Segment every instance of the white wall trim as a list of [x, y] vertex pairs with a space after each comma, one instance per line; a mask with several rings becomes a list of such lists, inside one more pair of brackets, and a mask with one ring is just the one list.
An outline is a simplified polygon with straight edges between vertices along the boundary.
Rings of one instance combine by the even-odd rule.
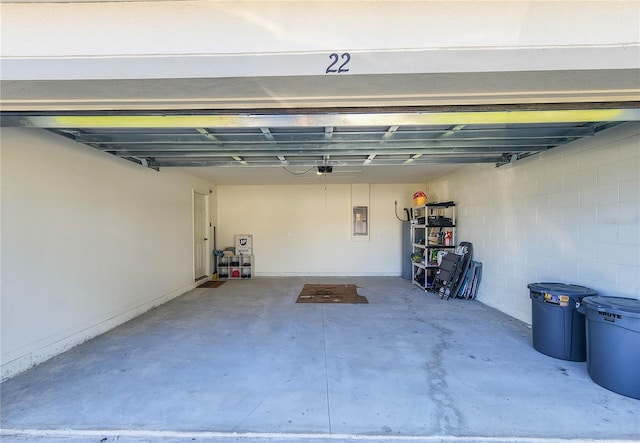
[[272, 272], [259, 272], [254, 274], [257, 277], [305, 277], [309, 276], [322, 277], [401, 277], [401, 273], [388, 272], [390, 273], [384, 272]]
[[[74, 80], [186, 78], [206, 78], [296, 76], [316, 76], [325, 74], [325, 70], [331, 62], [329, 56], [332, 52], [328, 50], [290, 53], [271, 53], [231, 55], [209, 54], [195, 55], [154, 55], [63, 57], [3, 57], [2, 80]], [[488, 48], [479, 47], [467, 48], [392, 49], [383, 51], [347, 51], [350, 55], [348, 75], [474, 72], [504, 72], [606, 69], [636, 69], [640, 67], [634, 55], [638, 52], [639, 44], [624, 43], [619, 45], [515, 48], [508, 47]]]

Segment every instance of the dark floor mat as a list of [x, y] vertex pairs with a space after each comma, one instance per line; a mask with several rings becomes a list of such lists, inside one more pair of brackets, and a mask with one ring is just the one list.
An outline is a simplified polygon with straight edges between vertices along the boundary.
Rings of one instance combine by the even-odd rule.
[[223, 280], [216, 280], [214, 281], [208, 281], [198, 286], [198, 288], [216, 288], [220, 286], [226, 282]]
[[334, 285], [318, 284], [305, 284], [303, 289], [297, 299], [296, 303], [345, 303], [349, 304], [358, 303], [368, 303], [367, 297], [357, 295], [357, 286], [350, 284], [338, 284]]

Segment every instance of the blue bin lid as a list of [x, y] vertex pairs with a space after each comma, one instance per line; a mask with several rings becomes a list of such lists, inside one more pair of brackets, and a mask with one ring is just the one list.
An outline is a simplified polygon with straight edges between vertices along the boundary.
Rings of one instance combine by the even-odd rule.
[[600, 311], [631, 315], [631, 317], [635, 317], [640, 318], [640, 300], [636, 299], [619, 297], [593, 296], [583, 298], [582, 303], [587, 309], [591, 309], [596, 311]]
[[586, 287], [570, 284], [546, 282], [541, 282], [537, 283], [532, 283], [528, 284], [528, 287], [531, 291], [556, 295], [566, 295], [580, 298], [584, 297], [597, 295], [596, 291]]

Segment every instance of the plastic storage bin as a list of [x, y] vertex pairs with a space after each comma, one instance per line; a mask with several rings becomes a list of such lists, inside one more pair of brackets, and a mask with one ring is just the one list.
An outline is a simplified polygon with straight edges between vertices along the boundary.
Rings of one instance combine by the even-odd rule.
[[582, 298], [597, 295], [596, 291], [581, 286], [559, 283], [544, 283], [532, 283], [528, 285], [532, 302], [532, 324], [533, 346], [536, 350], [546, 355], [556, 358], [573, 361], [586, 361], [585, 316], [578, 311]]
[[613, 297], [591, 296], [583, 299], [581, 310], [585, 312], [586, 318], [587, 370], [592, 380], [604, 388], [629, 397], [640, 399], [640, 300]]

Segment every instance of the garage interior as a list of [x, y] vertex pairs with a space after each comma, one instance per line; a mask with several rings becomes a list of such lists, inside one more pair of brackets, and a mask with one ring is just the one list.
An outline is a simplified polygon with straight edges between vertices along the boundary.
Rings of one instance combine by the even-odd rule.
[[[540, 280], [581, 284], [609, 296], [640, 298], [640, 55], [638, 2], [561, 2], [365, 2], [340, 2], [327, 9], [322, 2], [111, 2], [2, 2], [1, 114], [2, 172], [1, 429], [3, 440], [142, 441], [554, 441], [581, 439], [635, 441], [640, 434], [639, 401], [606, 390], [590, 380], [584, 363], [557, 360], [531, 348], [531, 303], [526, 284]], [[402, 219], [415, 191], [425, 191], [430, 202], [456, 201], [458, 239], [471, 242], [485, 272], [476, 301], [442, 300], [402, 279]], [[208, 289], [196, 287], [214, 272], [212, 250], [232, 246], [235, 234], [254, 235], [255, 277]], [[357, 284], [369, 305], [295, 305], [295, 299], [305, 283]], [[196, 254], [194, 200], [205, 200], [206, 255]], [[363, 238], [351, 236], [351, 209], [356, 204], [369, 207], [369, 233]], [[333, 60], [339, 61], [349, 71], [331, 72]], [[331, 167], [332, 173], [318, 174], [318, 167]]]

